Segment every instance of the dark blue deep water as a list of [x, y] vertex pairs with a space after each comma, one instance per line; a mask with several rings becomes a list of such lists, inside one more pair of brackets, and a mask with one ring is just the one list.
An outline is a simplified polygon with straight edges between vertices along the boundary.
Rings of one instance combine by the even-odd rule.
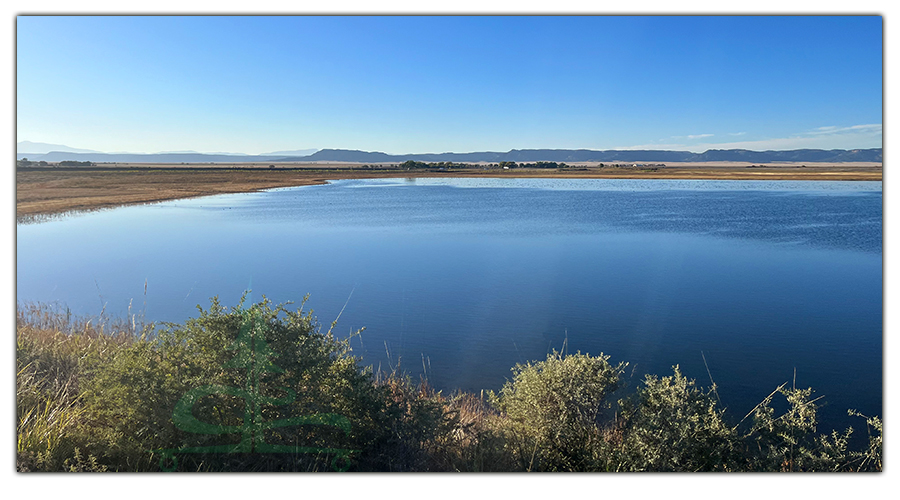
[[150, 321], [184, 321], [214, 294], [233, 306], [247, 288], [255, 301], [263, 294], [276, 301], [307, 301], [326, 328], [347, 303], [335, 332], [344, 336], [363, 325], [367, 329], [351, 343], [366, 363], [385, 368], [399, 364], [415, 377], [425, 369], [432, 384], [446, 390], [499, 389], [515, 363], [542, 359], [553, 349], [609, 354], [612, 362], [628, 361], [632, 387], [646, 373], [667, 375], [675, 363], [704, 386], [709, 384], [704, 355], [723, 402], [738, 420], [778, 385], [792, 380], [825, 396], [820, 431], [863, 422], [846, 418], [847, 408], [882, 416], [882, 183], [716, 181], [403, 179], [384, 181], [341, 181], [326, 185], [211, 197], [116, 209], [17, 226], [17, 301], [60, 302], [79, 314], [125, 314], [130, 303]]

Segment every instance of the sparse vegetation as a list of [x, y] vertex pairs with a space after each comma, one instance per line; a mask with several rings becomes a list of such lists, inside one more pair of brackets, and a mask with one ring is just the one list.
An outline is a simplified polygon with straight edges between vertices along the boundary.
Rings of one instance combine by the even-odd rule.
[[250, 192], [263, 189], [321, 184], [328, 180], [389, 178], [418, 177], [476, 177], [549, 178], [621, 178], [813, 180], [882, 180], [881, 167], [848, 167], [826, 166], [806, 169], [783, 167], [749, 170], [743, 167], [705, 166], [670, 166], [660, 169], [605, 164], [584, 168], [553, 162], [519, 163], [508, 169], [501, 168], [500, 164], [422, 163], [410, 169], [396, 164], [363, 164], [318, 165], [283, 164], [270, 169], [263, 165], [238, 167], [231, 165], [165, 165], [107, 164], [86, 168], [42, 167], [31, 162], [30, 168], [21, 168], [16, 170], [16, 219], [24, 220], [37, 215], [120, 206], [227, 193]]
[[[623, 392], [625, 363], [610, 364], [608, 355], [550, 353], [546, 360], [514, 366], [511, 379], [496, 393], [446, 395], [397, 372], [377, 373], [361, 367], [348, 342], [322, 331], [312, 314], [267, 302], [225, 308], [216, 300], [183, 324], [144, 326], [136, 315], [117, 322], [104, 318], [74, 318], [66, 310], [45, 305], [19, 305], [17, 312], [17, 470], [24, 471], [331, 471], [880, 471], [882, 467], [882, 420], [850, 412], [865, 421], [869, 439], [865, 449], [850, 450], [851, 430], [817, 435], [816, 416], [819, 401], [810, 389], [779, 387], [740, 422], [719, 408], [715, 386], [701, 389], [675, 366], [670, 376], [647, 375], [639, 387]], [[787, 410], [779, 414], [773, 407], [775, 397], [784, 397]], [[198, 428], [184, 422], [202, 422]]]

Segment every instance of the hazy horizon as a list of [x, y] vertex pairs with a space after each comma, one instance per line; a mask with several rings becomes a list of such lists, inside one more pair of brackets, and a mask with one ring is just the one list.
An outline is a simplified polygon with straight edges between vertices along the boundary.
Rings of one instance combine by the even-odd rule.
[[[17, 154], [45, 154], [51, 152], [89, 153], [100, 154], [145, 154], [150, 155], [173, 154], [233, 155], [238, 156], [256, 156], [300, 154], [304, 152], [307, 156], [326, 149], [337, 149], [342, 150], [382, 153], [385, 151], [368, 151], [351, 148], [308, 148], [304, 150], [291, 150], [267, 152], [256, 154], [251, 154], [240, 152], [202, 151], [191, 150], [146, 152], [124, 151], [117, 151], [111, 152], [74, 148], [67, 145], [42, 143], [30, 141], [18, 141], [17, 146]], [[438, 151], [393, 153], [386, 154], [411, 155], [434, 154], [443, 154], [447, 153], [462, 154], [486, 152], [492, 152], [503, 153], [516, 150], [522, 151], [533, 150], [586, 150], [590, 148], [514, 148], [513, 150], [501, 151]], [[873, 149], [883, 149], [879, 146], [875, 148], [831, 148], [836, 150]], [[39, 146], [31, 150], [25, 150], [23, 144]], [[673, 150], [647, 148], [648, 151], [677, 151]], [[695, 153], [702, 153], [709, 150], [699, 151], [693, 151], [686, 149], [681, 151], [689, 151]], [[622, 151], [637, 150], [633, 148], [618, 148]], [[782, 149], [770, 151], [790, 151], [790, 149]], [[765, 152], [765, 150], [751, 150], [749, 151]], [[724, 148], [709, 148], [713, 149], [726, 149]], [[732, 149], [745, 149], [743, 148], [728, 148]], [[823, 148], [810, 148], [814, 149], [825, 149]], [[60, 149], [51, 149], [56, 147]]]

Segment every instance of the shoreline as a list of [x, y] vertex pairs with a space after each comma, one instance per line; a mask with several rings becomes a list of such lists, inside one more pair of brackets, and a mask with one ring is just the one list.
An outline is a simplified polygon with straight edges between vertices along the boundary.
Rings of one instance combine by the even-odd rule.
[[409, 171], [383, 168], [365, 170], [354, 164], [313, 165], [309, 166], [280, 165], [274, 169], [258, 165], [238, 166], [187, 166], [134, 164], [85, 168], [22, 168], [16, 170], [16, 218], [59, 214], [223, 194], [257, 192], [265, 189], [326, 184], [328, 180], [398, 178], [542, 178], [557, 179], [750, 180], [882, 181], [883, 170], [881, 166], [859, 165], [796, 165], [792, 164], [755, 166], [739, 164], [684, 165], [655, 168], [599, 168], [588, 166], [565, 169], [515, 169], [509, 170], [487, 169], [432, 169]]

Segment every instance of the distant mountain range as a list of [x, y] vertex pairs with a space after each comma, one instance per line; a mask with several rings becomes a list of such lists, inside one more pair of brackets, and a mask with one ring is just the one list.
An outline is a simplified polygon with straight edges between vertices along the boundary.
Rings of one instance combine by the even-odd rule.
[[808, 149], [785, 151], [754, 151], [738, 149], [724, 150], [709, 150], [703, 153], [695, 153], [686, 151], [646, 150], [556, 150], [546, 149], [512, 150], [505, 153], [491, 152], [389, 155], [384, 153], [347, 150], [325, 149], [303, 158], [307, 161], [332, 161], [369, 163], [414, 161], [433, 162], [451, 161], [456, 162], [490, 162], [495, 163], [503, 161], [526, 162], [544, 161], [569, 162], [690, 162], [728, 161], [760, 163], [780, 162], [882, 162], [882, 148], [850, 150], [822, 150]]
[[[59, 146], [66, 149], [46, 150], [46, 146], [56, 146], [25, 141], [17, 144], [17, 160], [26, 157], [32, 161], [57, 162], [67, 160], [119, 163], [236, 163], [302, 161], [366, 163], [401, 163], [405, 161], [474, 163], [479, 162], [497, 163], [503, 161], [526, 162], [547, 161], [576, 163], [581, 162], [722, 162], [726, 161], [758, 163], [793, 162], [883, 162], [882, 148], [843, 150], [806, 149], [783, 151], [755, 151], [739, 149], [720, 150], [714, 149], [699, 153], [686, 151], [642, 150], [530, 149], [499, 152], [443, 153], [394, 155], [378, 152], [336, 149], [282, 151], [261, 155], [251, 155], [220, 153], [208, 154], [193, 152], [179, 152], [148, 154], [120, 153], [103, 153]], [[38, 148], [33, 145], [42, 145], [41, 150], [27, 151], [25, 146]]]
[[99, 151], [84, 149], [73, 148], [63, 145], [26, 141], [17, 142], [17, 152], [23, 152], [34, 155], [37, 154], [45, 154], [53, 151], [81, 153], [100, 153]]
[[300, 150], [279, 151], [267, 153], [264, 153], [264, 155], [271, 156], [279, 155], [292, 156], [307, 156], [316, 153], [320, 149], [306, 149]]

